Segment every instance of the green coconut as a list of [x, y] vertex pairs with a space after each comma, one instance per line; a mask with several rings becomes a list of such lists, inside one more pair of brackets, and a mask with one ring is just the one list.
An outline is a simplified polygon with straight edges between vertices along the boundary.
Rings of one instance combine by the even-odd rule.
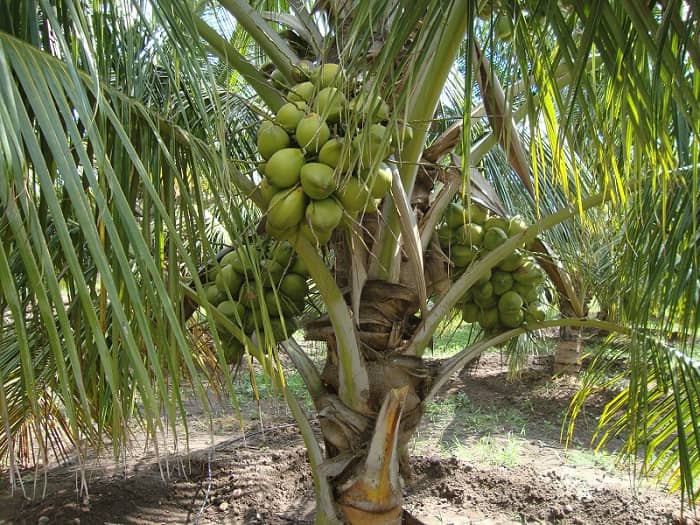
[[480, 314], [480, 309], [475, 303], [471, 302], [465, 302], [462, 307], [462, 318], [464, 322], [469, 323], [474, 323], [478, 321]]
[[268, 205], [272, 196], [280, 191], [281, 189], [271, 184], [265, 176], [262, 180], [258, 186], [258, 191], [259, 191], [263, 201], [263, 204]]
[[298, 302], [304, 300], [308, 292], [308, 285], [306, 279], [300, 275], [295, 273], [290, 273], [285, 275], [280, 283], [279, 290], [293, 300]]
[[291, 318], [280, 318], [276, 319], [271, 319], [270, 325], [272, 330], [272, 334], [276, 342], [280, 342], [285, 340], [292, 336], [292, 334], [296, 331], [297, 327], [295, 321]]
[[473, 297], [475, 301], [484, 301], [491, 298], [494, 294], [492, 282], [488, 281], [484, 283], [473, 288]]
[[528, 225], [522, 217], [518, 216], [515, 216], [510, 219], [508, 226], [507, 233], [509, 237], [516, 235], [528, 229]]
[[290, 270], [291, 273], [295, 273], [305, 277], [309, 277], [309, 272], [307, 267], [301, 258], [297, 257], [291, 267]]
[[465, 211], [462, 205], [458, 203], [452, 202], [448, 206], [445, 212], [445, 221], [449, 228], [454, 228], [462, 225], [466, 223]]
[[339, 65], [334, 63], [327, 63], [320, 65], [311, 71], [311, 79], [323, 88], [333, 85], [337, 85], [341, 79], [341, 73], [342, 71]]
[[268, 287], [271, 286], [276, 286], [280, 281], [284, 272], [284, 266], [273, 259], [263, 259], [260, 264], [261, 271], [264, 285]]
[[494, 292], [497, 295], [502, 295], [513, 287], [513, 279], [510, 273], [498, 270], [492, 272], [492, 276], [490, 280], [493, 286]]
[[359, 134], [354, 137], [352, 142], [354, 150], [359, 152], [360, 160], [360, 166], [365, 169], [369, 169], [380, 162], [384, 160], [389, 156], [391, 142], [389, 133], [386, 127], [380, 124], [373, 124], [368, 128], [364, 128]]
[[212, 305], [216, 305], [220, 303], [225, 300], [226, 296], [215, 284], [210, 284], [204, 287], [204, 292], [206, 300]]
[[242, 274], [246, 273], [248, 266], [248, 259], [245, 246], [240, 246], [226, 254], [221, 260], [220, 264], [223, 266], [230, 265], [238, 272]]
[[486, 230], [494, 227], [499, 228], [505, 232], [508, 230], [509, 225], [509, 221], [503, 217], [497, 216], [489, 216], [485, 221], [483, 225], [484, 229]]
[[330, 131], [327, 125], [318, 113], [311, 113], [301, 119], [297, 125], [295, 134], [297, 143], [307, 152], [312, 153], [318, 153], [320, 149], [330, 138]]
[[288, 132], [293, 133], [295, 130], [300, 120], [304, 117], [305, 113], [304, 104], [300, 102], [290, 102], [283, 105], [278, 111], [275, 118], [275, 123]]
[[299, 186], [291, 190], [283, 190], [272, 197], [268, 207], [267, 214], [267, 222], [275, 228], [285, 230], [297, 225], [302, 221], [306, 207], [306, 197], [302, 187]]
[[516, 250], [504, 258], [497, 266], [497, 268], [505, 272], [512, 272], [518, 268], [523, 262], [523, 257], [521, 253]]
[[370, 198], [365, 206], [364, 211], [367, 213], [371, 213], [376, 212], [379, 208], [382, 199], [378, 198]]
[[536, 301], [529, 303], [525, 312], [525, 317], [528, 322], [540, 322], [545, 320], [546, 312], [545, 307], [540, 303]]
[[230, 337], [222, 341], [222, 345], [225, 359], [227, 363], [232, 364], [238, 363], [242, 358], [245, 353], [245, 347], [241, 342], [234, 338]]
[[239, 302], [248, 309], [258, 309], [259, 307], [260, 298], [255, 283], [251, 281], [243, 284], [239, 293]]
[[291, 102], [302, 102], [309, 103], [313, 97], [315, 87], [313, 83], [307, 81], [305, 82], [301, 82], [291, 87], [287, 95], [287, 99]]
[[523, 299], [515, 290], [508, 290], [499, 298], [498, 302], [498, 306], [499, 312], [504, 313], [508, 313], [518, 311], [522, 309], [524, 304]]
[[479, 251], [470, 246], [457, 244], [453, 244], [449, 252], [450, 258], [454, 265], [458, 267], [465, 267], [475, 260]]
[[268, 290], [265, 294], [264, 298], [268, 313], [272, 316], [279, 317], [283, 316], [287, 317], [300, 315], [303, 310], [303, 299], [300, 304], [285, 296], [272, 290]]
[[477, 204], [472, 202], [465, 206], [465, 215], [467, 220], [471, 223], [481, 226], [483, 226], [488, 216], [488, 210]]
[[388, 104], [378, 95], [372, 98], [367, 92], [361, 92], [349, 102], [348, 107], [351, 111], [358, 115], [361, 115], [365, 119], [371, 117], [371, 120], [376, 121], [385, 121], [389, 119], [389, 114], [390, 110]]
[[392, 132], [392, 143], [397, 146], [397, 150], [413, 138], [413, 131], [412, 127], [408, 124], [404, 123], [397, 123], [395, 127]]
[[288, 188], [298, 183], [301, 169], [305, 162], [303, 150], [296, 148], [285, 148], [274, 153], [268, 161], [266, 167], [265, 174], [269, 180], [270, 184], [281, 189]]
[[351, 176], [345, 178], [336, 191], [336, 195], [345, 209], [346, 209], [352, 214], [364, 209], [370, 195], [369, 190], [363, 182], [359, 181], [357, 177]]
[[481, 285], [487, 283], [485, 282], [489, 282], [492, 276], [492, 270], [488, 269], [481, 278], [479, 278], [476, 282], [477, 285]]
[[267, 160], [276, 152], [289, 146], [291, 141], [287, 132], [280, 126], [266, 121], [259, 129], [257, 135], [257, 147], [263, 158]]
[[333, 168], [325, 164], [312, 162], [306, 164], [301, 168], [300, 177], [301, 184], [304, 191], [311, 199], [324, 199], [330, 196], [336, 189], [336, 185]]
[[436, 232], [440, 244], [443, 248], [447, 248], [452, 242], [456, 240], [457, 233], [446, 224], [438, 228]]
[[298, 225], [294, 225], [288, 228], [278, 228], [270, 224], [269, 221], [265, 221], [265, 230], [266, 234], [274, 239], [281, 241], [289, 241], [291, 242], [295, 239], [298, 232]]
[[483, 309], [487, 309], [492, 308], [497, 306], [498, 301], [498, 297], [494, 294], [487, 297], [482, 296], [473, 298], [473, 302]]
[[479, 323], [484, 330], [490, 330], [496, 328], [499, 324], [499, 317], [498, 308], [488, 308], [482, 311], [479, 319]]
[[310, 202], [306, 209], [306, 219], [313, 230], [332, 231], [341, 222], [343, 215], [343, 208], [334, 198], [327, 198], [320, 200], [314, 200]]
[[313, 105], [314, 111], [319, 114], [329, 122], [334, 123], [339, 121], [346, 101], [345, 97], [341, 91], [334, 87], [324, 87], [318, 94]]
[[524, 284], [515, 282], [513, 288], [523, 299], [527, 303], [536, 302], [539, 298], [539, 291], [537, 285], [533, 283], [531, 284]]
[[227, 300], [218, 305], [217, 310], [229, 319], [235, 324], [240, 323], [242, 319], [245, 314], [245, 307], [237, 301]]
[[330, 138], [320, 149], [318, 157], [318, 161], [333, 168], [337, 168], [341, 172], [348, 172], [350, 165], [350, 159], [351, 153], [350, 148], [345, 147], [345, 142], [340, 138]]
[[545, 279], [542, 271], [535, 261], [531, 260], [526, 260], [522, 265], [513, 272], [513, 277], [516, 282], [523, 284], [535, 284], [540, 283]]
[[390, 189], [392, 185], [392, 173], [390, 167], [383, 163], [382, 163], [365, 178], [368, 183], [372, 197], [377, 198], [383, 198]]
[[481, 246], [484, 233], [482, 228], [480, 225], [473, 223], [467, 223], [457, 227], [456, 232], [458, 241], [460, 242], [477, 248]]
[[523, 310], [515, 310], [517, 311], [501, 312], [499, 314], [499, 320], [505, 327], [510, 328], [516, 328], [522, 324], [524, 320], [525, 316]]
[[255, 308], [249, 308], [251, 309], [246, 309], [246, 313], [243, 319], [243, 323], [242, 327], [244, 332], [249, 335], [258, 330], [262, 329], [262, 325], [260, 312]]
[[224, 293], [228, 292], [234, 298], [238, 293], [244, 280], [243, 275], [238, 272], [229, 264], [222, 267], [216, 278], [216, 285], [219, 290]]
[[274, 69], [270, 76], [273, 84], [276, 88], [280, 89], [284, 89], [288, 86], [288, 82], [286, 78], [282, 72], [278, 69]]
[[310, 225], [306, 223], [302, 223], [299, 227], [299, 234], [310, 242], [313, 246], [325, 245], [331, 238], [333, 230], [312, 229]]
[[483, 247], [487, 250], [493, 250], [495, 249], [506, 241], [508, 237], [504, 230], [500, 228], [496, 227], [490, 227], [484, 232], [483, 239]]
[[270, 250], [269, 257], [277, 262], [285, 268], [289, 266], [292, 258], [294, 257], [294, 252], [293, 248], [289, 242], [279, 242]]
[[310, 79], [311, 77], [311, 72], [313, 68], [312, 62], [308, 60], [301, 60], [295, 64], [292, 68], [292, 75], [295, 81], [301, 83]]

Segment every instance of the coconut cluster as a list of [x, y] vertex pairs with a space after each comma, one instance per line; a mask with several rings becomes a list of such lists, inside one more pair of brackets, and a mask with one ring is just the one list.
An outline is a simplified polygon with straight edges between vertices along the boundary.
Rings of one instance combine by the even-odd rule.
[[299, 82], [286, 90], [286, 103], [277, 112], [273, 119], [262, 122], [257, 134], [258, 151], [264, 160], [259, 167], [264, 176], [259, 188], [267, 206], [266, 227], [268, 233], [278, 239], [291, 239], [297, 232], [316, 244], [325, 244], [345, 216], [356, 217], [358, 213], [374, 211], [392, 186], [392, 170], [384, 163], [401, 140], [410, 138], [410, 127], [404, 126], [393, 136], [384, 125], [389, 119], [389, 106], [379, 97], [371, 97], [356, 81], [350, 82], [339, 65], [328, 63], [315, 66], [304, 61], [296, 67], [295, 74]]
[[[225, 255], [218, 266], [209, 273], [209, 280], [205, 287], [206, 299], [248, 336], [258, 334], [259, 339], [265, 331], [271, 334], [276, 343], [286, 339], [296, 330], [295, 317], [302, 313], [309, 288], [307, 280], [309, 273], [301, 261], [295, 257], [292, 247], [286, 242], [271, 242], [261, 247], [242, 245]], [[227, 334], [223, 340], [225, 354], [228, 362], [235, 362], [243, 355], [244, 347], [237, 339], [218, 326], [219, 330]], [[270, 325], [266, 328], [263, 321], [265, 312], [270, 318]]]
[[[537, 261], [522, 249], [516, 249], [471, 288], [462, 299], [461, 306], [463, 321], [470, 323], [479, 323], [484, 330], [491, 332], [518, 327], [525, 322], [542, 321], [545, 315], [544, 307], [539, 301], [544, 274]], [[449, 256], [457, 271], [461, 273], [465, 268], [502, 244], [509, 238], [526, 230], [528, 226], [520, 216], [506, 218], [489, 214], [488, 210], [474, 203], [465, 206], [460, 202], [452, 202], [446, 211], [442, 225], [438, 229], [437, 234], [441, 247]]]

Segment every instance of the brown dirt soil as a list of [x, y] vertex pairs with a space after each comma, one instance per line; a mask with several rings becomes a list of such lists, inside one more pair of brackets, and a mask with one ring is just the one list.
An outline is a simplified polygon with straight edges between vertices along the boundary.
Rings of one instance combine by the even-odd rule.
[[[576, 384], [570, 378], [551, 378], [548, 360], [533, 361], [521, 378], [513, 382], [506, 381], [506, 367], [497, 353], [486, 354], [472, 372], [460, 376], [427, 411], [426, 418], [414, 441], [412, 456], [413, 475], [406, 485], [406, 509], [426, 524], [506, 524], [529, 523], [576, 524], [697, 524], [691, 517], [679, 518], [680, 501], [645, 481], [632, 486], [626, 471], [617, 469], [608, 456], [598, 456], [586, 448], [604, 399], [594, 399], [574, 438], [574, 449], [566, 450], [559, 441], [561, 418]], [[188, 455], [173, 453], [159, 464], [150, 448], [144, 453], [133, 452], [119, 462], [94, 457], [86, 466], [90, 498], [78, 500], [76, 465], [60, 465], [36, 476], [37, 499], [29, 500], [17, 489], [11, 495], [6, 472], [0, 488], [0, 524], [127, 524], [152, 525], [169, 523], [287, 525], [313, 523], [313, 483], [300, 435], [278, 401], [266, 404], [262, 431], [253, 405], [245, 407], [243, 435], [234, 415], [222, 408], [214, 417], [211, 428], [207, 419], [192, 404]], [[25, 492], [34, 489], [32, 472], [24, 472]], [[162, 481], [161, 468], [170, 472], [169, 482]], [[47, 496], [40, 498], [45, 482]]]

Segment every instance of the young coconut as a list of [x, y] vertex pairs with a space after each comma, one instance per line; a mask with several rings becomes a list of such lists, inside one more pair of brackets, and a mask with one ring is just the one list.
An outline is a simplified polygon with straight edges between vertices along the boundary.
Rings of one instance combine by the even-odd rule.
[[342, 219], [343, 215], [343, 209], [341, 205], [337, 203], [335, 199], [330, 198], [319, 200], [312, 200], [306, 209], [306, 219], [313, 230], [331, 231], [336, 228]]
[[265, 120], [258, 130], [256, 143], [259, 151], [263, 158], [267, 160], [276, 152], [290, 145], [290, 138], [286, 131], [282, 127]]
[[299, 235], [300, 235], [309, 241], [312, 245], [317, 246], [325, 245], [330, 239], [332, 235], [332, 230], [328, 231], [319, 229], [314, 229], [307, 223], [302, 223], [299, 227]]
[[330, 138], [330, 131], [327, 125], [318, 113], [311, 113], [300, 120], [296, 128], [295, 134], [297, 142], [304, 151], [312, 153], [318, 153], [320, 149]]
[[300, 102], [309, 103], [313, 97], [315, 87], [313, 83], [307, 81], [297, 84], [290, 89], [287, 95], [287, 99], [291, 102]]
[[288, 190], [284, 190], [273, 196], [268, 207], [267, 214], [267, 223], [280, 230], [287, 230], [299, 224], [303, 219], [306, 206], [306, 197], [301, 186]]
[[370, 168], [388, 157], [390, 153], [390, 148], [391, 140], [386, 127], [380, 124], [372, 124], [369, 129], [365, 128], [352, 141], [354, 149], [360, 153], [360, 166], [366, 169]]
[[299, 122], [305, 115], [306, 104], [302, 102], [290, 102], [283, 105], [278, 111], [275, 118], [275, 123], [289, 132], [294, 132]]
[[301, 169], [300, 176], [301, 185], [305, 192], [310, 198], [319, 200], [329, 197], [335, 191], [336, 187], [333, 169], [325, 164], [311, 162], [303, 165]]
[[296, 148], [285, 148], [274, 153], [269, 159], [265, 168], [265, 174], [269, 180], [270, 184], [282, 189], [293, 186], [299, 182], [301, 168], [303, 167], [305, 161], [303, 150]]
[[326, 87], [319, 92], [313, 105], [314, 111], [324, 117], [326, 121], [333, 123], [338, 122], [346, 102], [345, 95], [335, 87]]
[[312, 63], [308, 60], [302, 60], [293, 66], [292, 71], [292, 75], [295, 81], [300, 83], [309, 80], [311, 77], [311, 72], [313, 68]]
[[364, 209], [370, 196], [369, 191], [365, 184], [360, 181], [357, 177], [351, 176], [346, 178], [335, 193], [343, 206], [351, 215]]
[[280, 283], [279, 290], [284, 294], [296, 302], [300, 302], [304, 300], [308, 292], [308, 285], [306, 279], [300, 275], [294, 273], [290, 273], [285, 275]]
[[230, 264], [222, 267], [221, 270], [217, 276], [215, 282], [218, 289], [224, 293], [229, 293], [233, 298], [237, 295], [243, 283], [244, 279], [243, 275], [234, 270], [234, 269]]
[[311, 71], [311, 79], [323, 88], [336, 84], [341, 80], [341, 73], [342, 71], [339, 65], [334, 63], [327, 63], [319, 66]]
[[484, 233], [483, 238], [483, 247], [487, 250], [493, 250], [505, 242], [508, 238], [507, 234], [500, 228], [496, 227], [492, 227], [487, 229]]
[[465, 302], [462, 307], [462, 318], [464, 322], [469, 323], [474, 323], [478, 321], [480, 313], [480, 309], [477, 305], [472, 302]]
[[348, 105], [349, 110], [363, 117], [372, 117], [372, 121], [385, 121], [389, 119], [389, 114], [390, 110], [388, 104], [378, 95], [370, 99], [369, 94], [363, 91], [350, 101]]
[[369, 190], [373, 198], [383, 198], [390, 189], [392, 185], [392, 173], [390, 167], [383, 163], [382, 163], [366, 178], [371, 189]]
[[333, 168], [338, 168], [339, 172], [343, 173], [348, 171], [350, 167], [350, 157], [351, 151], [349, 147], [347, 147], [343, 139], [339, 138], [331, 138], [321, 147], [318, 161]]

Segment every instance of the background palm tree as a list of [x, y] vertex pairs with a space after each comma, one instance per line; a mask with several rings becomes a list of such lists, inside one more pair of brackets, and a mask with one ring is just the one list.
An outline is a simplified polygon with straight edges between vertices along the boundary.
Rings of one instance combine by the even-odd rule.
[[[189, 325], [204, 319], [212, 333], [218, 369], [233, 396], [227, 364], [241, 347], [279, 381], [308, 446], [317, 492], [317, 523], [397, 523], [402, 515], [400, 479], [408, 470], [404, 449], [432, 395], [466, 362], [487, 348], [535, 329], [560, 325], [597, 327], [622, 337], [619, 353], [598, 356], [578, 401], [610, 380], [609, 365], [624, 358], [628, 387], [611, 403], [601, 422], [601, 440], [624, 434], [628, 451], [642, 452], [646, 467], [659, 469], [689, 498], [697, 497], [700, 371], [694, 349], [698, 326], [698, 144], [700, 96], [697, 6], [685, 3], [511, 1], [324, 1], [312, 6], [297, 2], [112, 2], [7, 0], [0, 3], [0, 267], [2, 327], [0, 338], [0, 407], [4, 429], [0, 449], [15, 470], [70, 438], [80, 458], [107, 433], [117, 454], [128, 443], [128, 425], [136, 418], [157, 444], [164, 428], [185, 420], [180, 386], [191, 383], [206, 406], [205, 382], [215, 381], [205, 349], [195, 352]], [[309, 272], [324, 315], [307, 325], [305, 335], [328, 342], [328, 360], [320, 372], [292, 339], [283, 345], [308, 385], [320, 417], [325, 453], [293, 396], [284, 387], [273, 331], [274, 308], [264, 307], [253, 337], [209, 302], [205, 290], [223, 255], [220, 243], [270, 249], [260, 222], [267, 218], [255, 136], [259, 120], [270, 119], [283, 104], [287, 89], [269, 78], [269, 61], [279, 82], [293, 83], [302, 57], [317, 63], [339, 63], [347, 80], [359, 80], [390, 104], [388, 119], [371, 113], [344, 117], [384, 123], [390, 131], [410, 124], [413, 136], [399, 140], [391, 161], [393, 184], [378, 210], [347, 219], [323, 248], [296, 234], [285, 234]], [[441, 320], [457, 308], [468, 291], [516, 247], [537, 237], [553, 247], [541, 260], [562, 260], [570, 273], [550, 267], [551, 282], [572, 302], [570, 279], [608, 309], [608, 320], [554, 319], [487, 335], [446, 362], [432, 367], [421, 358]], [[431, 239], [444, 211], [457, 195], [478, 200], [502, 215], [525, 209], [532, 225], [457, 275]], [[263, 291], [265, 273], [253, 259], [249, 285]]]

